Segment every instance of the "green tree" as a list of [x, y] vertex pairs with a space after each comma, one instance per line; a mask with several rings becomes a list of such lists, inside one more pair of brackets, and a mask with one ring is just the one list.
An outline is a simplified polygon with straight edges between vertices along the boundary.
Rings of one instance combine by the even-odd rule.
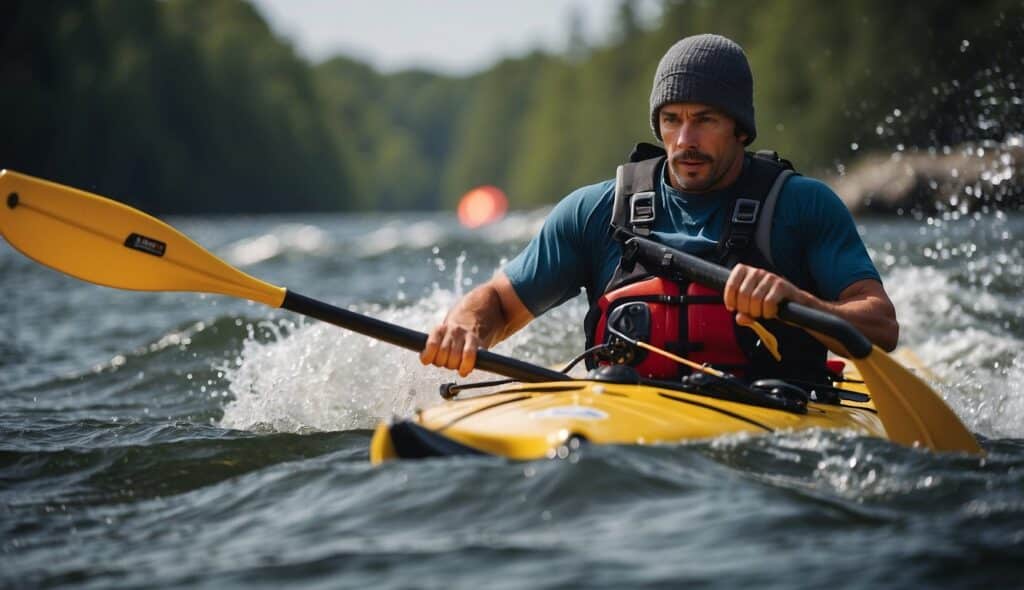
[[441, 203], [454, 204], [463, 193], [477, 185], [491, 184], [507, 188], [510, 180], [508, 163], [514, 159], [518, 151], [530, 148], [521, 144], [521, 122], [527, 110], [528, 98], [538, 72], [546, 57], [540, 54], [534, 54], [522, 59], [505, 60], [483, 74], [475, 83], [474, 91], [462, 115], [455, 123], [453, 149], [444, 173]]

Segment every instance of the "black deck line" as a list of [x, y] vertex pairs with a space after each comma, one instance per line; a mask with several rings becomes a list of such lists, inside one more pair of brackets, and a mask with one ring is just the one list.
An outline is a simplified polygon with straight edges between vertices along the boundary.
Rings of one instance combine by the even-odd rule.
[[774, 432], [773, 429], [752, 419], [743, 416], [714, 406], [695, 401], [676, 397], [659, 391], [658, 395], [662, 397], [676, 401], [693, 405], [714, 411], [761, 428], [769, 432]]
[[478, 413], [510, 403], [516, 402], [531, 397], [527, 395], [523, 395], [523, 396], [512, 398], [471, 411], [452, 420], [436, 431], [440, 432], [449, 428], [462, 420]]

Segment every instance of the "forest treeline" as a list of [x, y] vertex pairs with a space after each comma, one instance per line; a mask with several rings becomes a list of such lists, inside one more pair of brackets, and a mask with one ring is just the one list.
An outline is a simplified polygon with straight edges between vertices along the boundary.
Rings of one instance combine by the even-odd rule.
[[259, 212], [307, 210], [430, 209], [449, 207], [469, 188], [488, 183], [505, 189], [514, 208], [554, 202], [574, 187], [611, 177], [633, 143], [652, 140], [647, 112], [652, 75], [660, 57], [675, 40], [692, 33], [717, 32], [737, 40], [747, 50], [754, 72], [759, 137], [753, 148], [775, 148], [807, 171], [835, 171], [867, 151], [926, 148], [1004, 137], [1021, 131], [1024, 78], [1024, 4], [1019, 0], [905, 2], [854, 0], [841, 3], [665, 0], [658, 22], [641, 24], [628, 1], [621, 3], [610, 38], [588, 47], [571, 18], [566, 24], [566, 51], [558, 54], [536, 53], [503, 61], [477, 74], [457, 78], [418, 70], [385, 75], [356, 60], [340, 56], [315, 65], [300, 57], [287, 39], [277, 36], [258, 11], [242, 0], [27, 0], [9, 3], [0, 24], [0, 166], [78, 186], [161, 213]]

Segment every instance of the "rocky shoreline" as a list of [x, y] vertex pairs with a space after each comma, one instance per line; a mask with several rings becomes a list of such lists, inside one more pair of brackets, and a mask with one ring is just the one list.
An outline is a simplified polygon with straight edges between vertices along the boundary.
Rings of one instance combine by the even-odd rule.
[[1018, 171], [1024, 163], [1024, 139], [1017, 137], [1004, 143], [986, 142], [952, 148], [867, 154], [839, 174], [826, 180], [855, 215], [872, 214], [906, 214], [916, 212], [929, 214], [956, 211], [967, 213], [976, 211], [1021, 209], [1024, 204], [1024, 181]]

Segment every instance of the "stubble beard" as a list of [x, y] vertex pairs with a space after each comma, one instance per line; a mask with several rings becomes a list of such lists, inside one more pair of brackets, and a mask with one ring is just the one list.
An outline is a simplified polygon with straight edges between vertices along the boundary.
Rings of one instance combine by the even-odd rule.
[[698, 176], [692, 177], [682, 174], [677, 170], [674, 162], [669, 162], [669, 171], [677, 186], [685, 192], [692, 193], [698, 193], [707, 192], [722, 176], [718, 171], [714, 161], [708, 162], [708, 174], [703, 180]]
[[696, 152], [684, 152], [675, 156], [668, 161], [669, 172], [676, 185], [684, 192], [691, 193], [702, 193], [725, 188], [716, 186], [728, 173], [733, 161], [726, 163], [721, 160], [716, 160], [705, 154], [699, 154], [707, 163], [707, 175], [702, 179], [698, 176], [688, 176], [679, 172], [676, 167], [676, 159], [681, 161], [694, 156]]

